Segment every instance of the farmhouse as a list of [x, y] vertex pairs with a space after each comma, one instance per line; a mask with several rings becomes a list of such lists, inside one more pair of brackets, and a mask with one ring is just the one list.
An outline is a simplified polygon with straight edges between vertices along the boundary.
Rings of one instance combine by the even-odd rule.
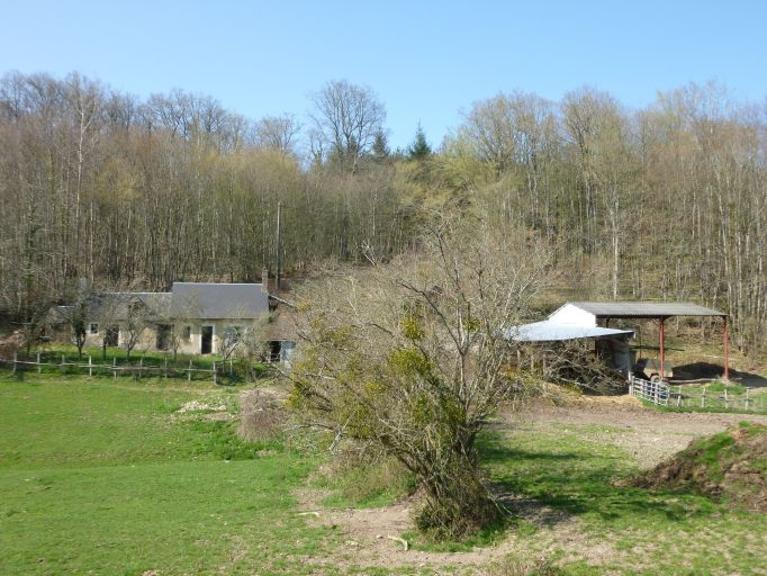
[[565, 303], [553, 312], [543, 321], [511, 327], [508, 332], [511, 339], [526, 342], [547, 342], [577, 340], [594, 340], [596, 353], [606, 361], [607, 365], [625, 374], [631, 373], [635, 368], [635, 354], [629, 344], [630, 338], [635, 334], [634, 330], [610, 328], [609, 324], [612, 319], [633, 320], [653, 320], [658, 322], [659, 341], [658, 345], [659, 357], [657, 372], [664, 378], [670, 375], [665, 366], [665, 321], [675, 316], [699, 317], [715, 317], [723, 319], [724, 378], [729, 379], [729, 345], [727, 315], [722, 312], [691, 303], [629, 301], [625, 302], [598, 302], [580, 301]]
[[219, 354], [228, 346], [255, 331], [268, 347], [267, 353], [270, 359], [286, 361], [294, 347], [294, 343], [276, 331], [272, 321], [276, 315], [276, 299], [270, 295], [265, 283], [222, 283], [174, 282], [169, 292], [111, 292], [98, 294], [89, 299], [86, 314], [86, 346], [126, 346], [132, 341], [136, 348], [144, 350], [173, 350], [186, 354]]

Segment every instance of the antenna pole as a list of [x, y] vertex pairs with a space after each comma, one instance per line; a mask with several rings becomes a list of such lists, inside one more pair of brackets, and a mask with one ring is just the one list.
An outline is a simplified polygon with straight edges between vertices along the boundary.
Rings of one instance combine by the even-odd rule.
[[276, 243], [276, 280], [275, 282], [276, 290], [280, 290], [281, 280], [281, 264], [282, 266], [281, 257], [281, 202], [278, 200], [277, 209]]

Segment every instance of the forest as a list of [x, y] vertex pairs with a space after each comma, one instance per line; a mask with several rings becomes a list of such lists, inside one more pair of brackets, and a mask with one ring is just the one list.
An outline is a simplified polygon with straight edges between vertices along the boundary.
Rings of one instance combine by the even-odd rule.
[[[547, 290], [558, 298], [691, 300], [730, 313], [734, 344], [748, 356], [766, 352], [767, 313], [767, 103], [737, 102], [721, 84], [687, 85], [658, 95], [652, 105], [631, 110], [609, 94], [590, 87], [577, 88], [555, 103], [529, 92], [500, 93], [472, 103], [441, 143], [430, 142], [419, 125], [406, 149], [390, 149], [386, 124], [386, 107], [372, 88], [340, 80], [327, 82], [308, 99], [306, 116], [285, 115], [250, 119], [225, 109], [215, 98], [178, 91], [141, 98], [114, 90], [102, 82], [73, 73], [65, 77], [8, 72], [0, 82], [0, 316], [25, 323], [54, 302], [65, 300], [82, 280], [98, 287], [164, 290], [175, 280], [259, 281], [263, 267], [275, 271], [278, 253], [285, 275], [301, 277], [329, 260], [360, 265], [385, 261], [420, 246], [427, 223], [444, 214], [474, 216], [496, 231], [523, 230], [516, 249], [523, 254], [532, 245], [547, 245], [555, 280]], [[278, 204], [281, 217], [281, 242], [276, 242]]]

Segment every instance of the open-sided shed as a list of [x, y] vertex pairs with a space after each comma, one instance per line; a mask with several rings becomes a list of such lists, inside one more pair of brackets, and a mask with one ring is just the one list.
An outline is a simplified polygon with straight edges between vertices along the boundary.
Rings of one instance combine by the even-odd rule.
[[568, 302], [550, 314], [547, 321], [557, 325], [598, 327], [600, 323], [607, 325], [611, 319], [644, 319], [657, 320], [659, 324], [659, 353], [660, 373], [665, 374], [665, 321], [670, 318], [678, 316], [697, 317], [718, 317], [723, 319], [723, 326], [724, 378], [729, 380], [729, 350], [728, 317], [724, 312], [691, 303], [629, 301], [625, 302], [600, 302], [586, 301], [584, 302]]

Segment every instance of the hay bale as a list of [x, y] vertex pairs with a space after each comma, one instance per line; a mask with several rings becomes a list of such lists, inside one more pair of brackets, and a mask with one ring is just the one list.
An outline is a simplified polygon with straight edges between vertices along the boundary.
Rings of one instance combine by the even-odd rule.
[[22, 349], [24, 342], [23, 336], [20, 331], [16, 331], [9, 335], [1, 338], [0, 339], [0, 359], [11, 360], [15, 354]]
[[243, 394], [240, 400], [240, 422], [238, 428], [238, 435], [247, 441], [254, 442], [267, 441], [277, 439], [283, 434], [288, 415], [280, 402], [270, 395], [254, 389]]

